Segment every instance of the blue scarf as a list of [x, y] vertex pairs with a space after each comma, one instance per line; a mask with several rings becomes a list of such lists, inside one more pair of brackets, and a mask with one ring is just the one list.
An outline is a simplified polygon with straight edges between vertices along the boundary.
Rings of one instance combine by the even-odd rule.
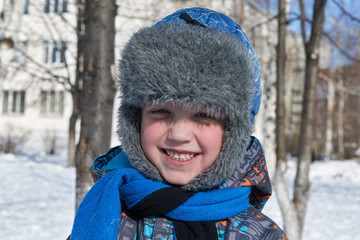
[[[150, 194], [161, 189], [171, 187], [163, 183], [151, 181], [132, 168], [125, 168], [110, 172], [100, 179], [90, 190], [85, 197], [77, 210], [70, 239], [73, 240], [104, 239], [108, 240], [111, 239], [116, 240], [121, 217], [121, 208], [120, 199], [124, 201], [129, 210], [137, 203]], [[236, 188], [231, 188], [219, 189], [196, 193], [180, 206], [164, 215], [169, 218], [182, 221], [207, 221], [227, 219], [240, 213], [248, 207], [249, 201], [248, 197], [251, 191], [251, 187], [240, 187]]]

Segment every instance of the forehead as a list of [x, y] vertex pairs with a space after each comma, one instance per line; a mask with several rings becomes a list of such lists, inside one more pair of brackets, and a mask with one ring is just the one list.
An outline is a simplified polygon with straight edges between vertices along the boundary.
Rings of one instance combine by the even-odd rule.
[[169, 104], [160, 104], [148, 105], [144, 107], [143, 106], [143, 110], [157, 108], [164, 108], [168, 110], [178, 111], [191, 112], [202, 112], [211, 113], [213, 112], [209, 109], [204, 108], [200, 106], [194, 106], [196, 105], [189, 106], [185, 106], [177, 104], [167, 103]]

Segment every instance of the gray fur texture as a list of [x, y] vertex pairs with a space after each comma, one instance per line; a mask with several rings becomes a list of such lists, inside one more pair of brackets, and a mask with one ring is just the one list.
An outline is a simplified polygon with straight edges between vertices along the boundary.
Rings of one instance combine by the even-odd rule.
[[212, 28], [206, 28], [185, 24], [163, 24], [159, 26], [143, 28], [133, 35], [123, 50], [119, 66], [119, 84], [121, 95], [121, 105], [118, 112], [118, 135], [124, 149], [133, 167], [148, 178], [158, 181], [164, 181], [157, 170], [145, 156], [140, 144], [141, 109], [148, 105], [173, 103], [185, 107], [199, 107], [220, 116], [225, 121], [225, 131], [221, 153], [212, 166], [196, 177], [188, 184], [181, 187], [187, 190], [194, 191], [207, 190], [218, 186], [240, 166], [250, 139], [252, 127], [250, 116], [251, 102], [254, 90], [252, 82], [254, 77], [249, 54], [245, 46], [237, 39], [231, 35]]

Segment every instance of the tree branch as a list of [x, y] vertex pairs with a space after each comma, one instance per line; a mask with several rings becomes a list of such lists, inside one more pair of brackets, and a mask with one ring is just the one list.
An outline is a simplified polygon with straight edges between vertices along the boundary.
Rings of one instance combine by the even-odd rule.
[[332, 0], [333, 3], [340, 9], [342, 13], [348, 17], [353, 21], [357, 21], [356, 22], [360, 23], [360, 18], [355, 17], [348, 11], [336, 0]]
[[272, 21], [277, 19], [278, 17], [278, 15], [277, 15], [270, 17], [265, 20], [264, 21], [259, 23], [255, 25], [248, 29], [250, 30], [254, 30], [254, 29], [259, 27], [265, 24], [267, 24]]
[[[70, 79], [70, 75], [67, 76], [67, 77], [53, 73], [50, 69], [46, 68], [44, 65], [39, 63], [25, 52], [21, 50], [19, 50], [24, 57], [32, 63], [34, 64], [41, 69], [47, 74], [51, 77], [55, 79], [57, 82], [62, 84], [66, 89], [66, 85], [67, 83], [70, 87], [71, 89], [72, 85]], [[37, 77], [40, 79], [45, 79], [47, 78], [43, 78]], [[29, 74], [30, 72], [25, 69], [23, 70], [27, 71]], [[64, 65], [66, 66], [67, 69], [68, 67], [68, 65]], [[61, 78], [64, 81], [60, 81]], [[69, 74], [70, 74], [68, 70], [67, 72]]]
[[339, 52], [349, 59], [350, 60], [354, 62], [360, 63], [360, 59], [358, 58], [356, 58], [350, 55], [348, 52], [338, 45], [338, 44], [328, 33], [324, 31], [323, 34], [326, 38], [335, 48], [339, 50]]
[[299, 0], [300, 7], [301, 13], [300, 17], [301, 27], [301, 32], [303, 40], [303, 44], [305, 48], [306, 46], [306, 41], [307, 43], [305, 24], [305, 20], [307, 19], [305, 15], [304, 5], [303, 0]]

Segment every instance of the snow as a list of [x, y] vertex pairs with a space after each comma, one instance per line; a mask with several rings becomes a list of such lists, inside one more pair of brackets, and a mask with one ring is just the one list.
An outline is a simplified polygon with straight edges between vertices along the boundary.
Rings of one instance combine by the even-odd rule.
[[[360, 214], [360, 162], [355, 160], [348, 160], [344, 161], [318, 161], [313, 163], [310, 170], [311, 192], [306, 215], [303, 236], [303, 240], [310, 240], [314, 239], [319, 240], [327, 240], [332, 239], [341, 240], [360, 239], [360, 229], [358, 226], [360, 222], [359, 218]], [[262, 212], [269, 216], [281, 226], [283, 226], [280, 210], [276, 200], [276, 192], [270, 199]], [[296, 161], [289, 161], [288, 166], [288, 187], [293, 191], [293, 182], [296, 172]]]
[[64, 240], [69, 235], [74, 217], [75, 191], [75, 172], [73, 168], [66, 168], [65, 156], [17, 156], [8, 154], [6, 155], [0, 155], [0, 169], [1, 173], [0, 196], [0, 239], [5, 240], [13, 240], [36, 239], [43, 240], [60, 239]]
[[[65, 156], [34, 156], [0, 154], [1, 183], [0, 188], [0, 240], [22, 240], [26, 239], [47, 240], [64, 240], [71, 231], [72, 222], [74, 217], [75, 191], [75, 169], [66, 167]], [[354, 239], [360, 236], [359, 220], [360, 212], [360, 162], [354, 160], [340, 161], [316, 162], [312, 164], [310, 174], [312, 186], [312, 193], [309, 200], [303, 237], [304, 240], [317, 239], [334, 239], [341, 240]], [[265, 213], [282, 226], [281, 214], [274, 194], [264, 209]], [[288, 172], [289, 186], [291, 190], [296, 167], [296, 161], [290, 161]]]

